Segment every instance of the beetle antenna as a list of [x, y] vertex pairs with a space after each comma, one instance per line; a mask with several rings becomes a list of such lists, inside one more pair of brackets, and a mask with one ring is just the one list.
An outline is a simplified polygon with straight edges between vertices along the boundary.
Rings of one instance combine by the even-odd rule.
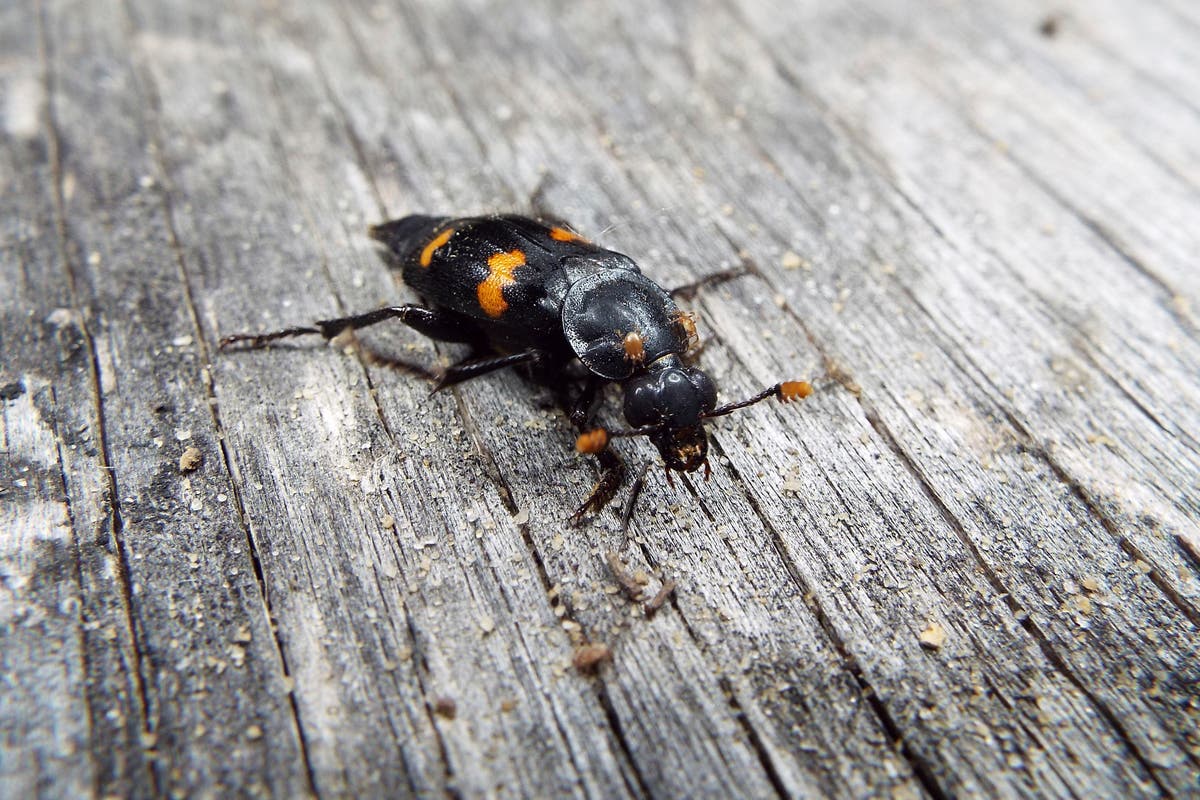
[[726, 404], [700, 416], [705, 419], [726, 415], [732, 412], [752, 405], [773, 396], [785, 403], [809, 396], [813, 391], [812, 385], [806, 381], [786, 381], [774, 385], [745, 400]]
[[[785, 403], [809, 396], [813, 391], [812, 385], [806, 381], [786, 381], [774, 385], [745, 400], [727, 404], [701, 415], [701, 419], [708, 419], [725, 415], [754, 404], [773, 396]], [[649, 436], [666, 431], [669, 427], [666, 423], [629, 429], [608, 429], [601, 427], [586, 431], [578, 436], [576, 443], [576, 450], [581, 453], [596, 454], [607, 448], [610, 439], [622, 437]]]

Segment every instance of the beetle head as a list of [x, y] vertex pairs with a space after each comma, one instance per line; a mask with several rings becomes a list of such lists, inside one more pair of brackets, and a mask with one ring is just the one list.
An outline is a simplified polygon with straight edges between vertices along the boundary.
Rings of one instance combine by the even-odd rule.
[[624, 412], [627, 422], [637, 428], [659, 428], [649, 436], [669, 469], [688, 472], [696, 470], [705, 462], [707, 455], [707, 437], [702, 424], [702, 417], [714, 409], [716, 402], [716, 389], [711, 379], [699, 369], [682, 365], [677, 358], [668, 358], [656, 363], [655, 367], [625, 381]]

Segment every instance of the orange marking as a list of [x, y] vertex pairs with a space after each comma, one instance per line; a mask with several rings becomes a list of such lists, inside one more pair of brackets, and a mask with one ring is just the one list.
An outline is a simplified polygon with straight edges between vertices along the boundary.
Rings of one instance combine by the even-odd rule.
[[549, 232], [549, 236], [556, 241], [565, 242], [586, 242], [584, 238], [569, 230], [561, 227], [553, 227]]
[[788, 381], [780, 384], [779, 392], [780, 400], [785, 403], [791, 400], [806, 398], [813, 393], [813, 387], [808, 381]]
[[630, 362], [636, 365], [640, 365], [645, 360], [644, 340], [641, 334], [637, 332], [631, 332], [624, 336], [622, 344], [626, 357]]
[[422, 267], [429, 267], [431, 263], [434, 252], [446, 244], [455, 231], [451, 228], [442, 232], [425, 246], [420, 255], [419, 262]]
[[502, 288], [515, 282], [513, 275], [515, 270], [526, 263], [526, 256], [522, 250], [515, 250], [493, 254], [488, 260], [489, 275], [477, 285], [477, 295], [480, 306], [489, 317], [498, 318], [508, 309], [508, 304], [503, 295]]
[[594, 430], [583, 433], [577, 439], [576, 446], [577, 452], [593, 454], [598, 453], [605, 449], [608, 443], [608, 435], [605, 429], [599, 428]]

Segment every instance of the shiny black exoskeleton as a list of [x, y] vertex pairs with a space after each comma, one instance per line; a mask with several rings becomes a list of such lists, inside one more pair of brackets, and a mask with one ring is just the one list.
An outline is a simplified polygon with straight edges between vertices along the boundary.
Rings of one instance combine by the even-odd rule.
[[581, 430], [587, 425], [598, 389], [608, 383], [619, 383], [624, 393], [623, 407], [629, 430], [592, 430], [579, 437], [577, 448], [598, 455], [604, 468], [602, 480], [574, 517], [602, 508], [614, 494], [621, 477], [621, 464], [608, 445], [609, 437], [644, 435], [654, 442], [668, 470], [690, 472], [707, 465], [708, 439], [702, 422], [774, 395], [784, 401], [806, 395], [809, 385], [797, 382], [780, 383], [749, 399], [717, 408], [717, 388], [706, 374], [686, 361], [696, 333], [690, 314], [680, 311], [671, 294], [644, 276], [629, 257], [594, 245], [562, 224], [513, 215], [454, 218], [415, 215], [377, 225], [370, 232], [384, 247], [384, 257], [426, 304], [393, 306], [361, 314], [263, 334], [241, 334], [224, 338], [222, 347], [238, 342], [258, 347], [281, 338], [318, 332], [327, 338], [389, 319], [398, 320], [434, 339], [471, 345], [472, 355], [435, 375], [435, 390], [502, 368], [525, 364], [535, 365], [544, 374], [564, 373], [576, 359], [588, 371], [585, 386], [570, 410], [572, 420]]

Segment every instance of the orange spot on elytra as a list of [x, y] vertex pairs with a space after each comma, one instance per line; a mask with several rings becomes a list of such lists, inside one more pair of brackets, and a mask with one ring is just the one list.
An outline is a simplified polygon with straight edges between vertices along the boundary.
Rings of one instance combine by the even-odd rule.
[[550, 229], [549, 236], [553, 239], [562, 242], [572, 242], [570, 241], [580, 242], [587, 241], [582, 237], [567, 229], [560, 227], [555, 227]]
[[434, 252], [438, 249], [446, 244], [454, 233], [454, 229], [447, 229], [438, 235], [425, 246], [420, 255], [419, 262], [422, 267], [426, 267], [430, 266]]
[[489, 275], [477, 285], [477, 295], [480, 306], [489, 317], [498, 318], [507, 310], [508, 304], [503, 295], [503, 288], [515, 282], [513, 275], [515, 270], [526, 263], [526, 257], [523, 251], [515, 249], [507, 252], [496, 253], [488, 259]]

